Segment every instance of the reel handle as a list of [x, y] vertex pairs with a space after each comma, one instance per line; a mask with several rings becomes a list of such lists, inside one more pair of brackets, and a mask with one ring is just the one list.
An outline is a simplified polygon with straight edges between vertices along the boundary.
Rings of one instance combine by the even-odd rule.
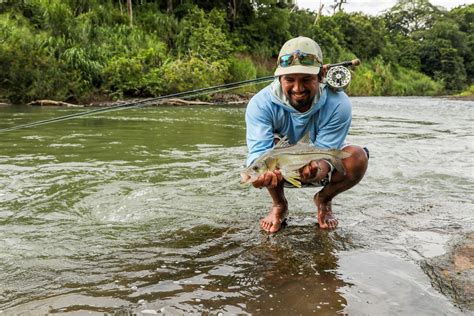
[[354, 60], [340, 62], [340, 63], [331, 64], [327, 64], [323, 65], [323, 71], [325, 72], [331, 68], [338, 66], [348, 67], [357, 66], [361, 64], [360, 59], [352, 59]]

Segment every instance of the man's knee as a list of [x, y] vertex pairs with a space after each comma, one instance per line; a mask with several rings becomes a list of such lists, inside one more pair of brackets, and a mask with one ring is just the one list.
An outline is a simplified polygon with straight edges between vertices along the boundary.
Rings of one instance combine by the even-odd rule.
[[363, 178], [367, 169], [368, 165], [368, 154], [366, 150], [362, 147], [353, 145], [348, 145], [343, 150], [351, 153], [351, 156], [343, 160], [343, 163], [346, 170], [346, 175], [350, 180], [358, 182]]

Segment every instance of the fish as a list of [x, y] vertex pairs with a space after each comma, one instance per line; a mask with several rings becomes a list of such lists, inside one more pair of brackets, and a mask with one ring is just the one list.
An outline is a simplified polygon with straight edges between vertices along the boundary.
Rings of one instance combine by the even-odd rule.
[[335, 149], [325, 149], [317, 148], [309, 142], [309, 137], [305, 136], [303, 140], [293, 145], [289, 144], [288, 140], [285, 136], [271, 149], [258, 158], [249, 166], [241, 172], [241, 183], [246, 184], [250, 184], [257, 180], [258, 177], [268, 171], [279, 170], [286, 181], [299, 188], [301, 187], [301, 179], [299, 169], [308, 164], [313, 160], [317, 161], [322, 159], [327, 160], [334, 166], [337, 171], [345, 175], [345, 170], [341, 160], [351, 156], [351, 153]]

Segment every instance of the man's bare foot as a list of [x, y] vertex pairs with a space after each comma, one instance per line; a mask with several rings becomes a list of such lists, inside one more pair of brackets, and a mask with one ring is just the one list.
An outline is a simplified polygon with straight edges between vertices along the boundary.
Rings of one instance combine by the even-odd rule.
[[279, 204], [273, 206], [270, 212], [265, 217], [260, 220], [260, 224], [261, 228], [269, 233], [274, 233], [278, 232], [281, 228], [286, 219], [288, 212], [287, 208], [287, 204]]
[[314, 201], [317, 207], [317, 216], [319, 227], [322, 229], [332, 229], [336, 228], [338, 224], [338, 220], [333, 216], [332, 210], [331, 201], [327, 202], [323, 202], [319, 196], [319, 192], [314, 196]]

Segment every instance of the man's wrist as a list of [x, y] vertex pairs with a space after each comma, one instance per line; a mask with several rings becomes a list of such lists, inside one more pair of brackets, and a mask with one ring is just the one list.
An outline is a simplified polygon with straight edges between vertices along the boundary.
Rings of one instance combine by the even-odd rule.
[[330, 169], [329, 168], [328, 174], [333, 172], [335, 168], [333, 164], [328, 160], [327, 159], [323, 159], [323, 161], [324, 161], [328, 164]]
[[330, 183], [332, 176], [332, 172], [333, 172], [335, 168], [331, 162], [325, 159], [322, 160], [324, 161], [328, 164], [329, 168], [327, 175], [322, 179], [320, 180], [320, 184], [323, 186], [325, 186]]

